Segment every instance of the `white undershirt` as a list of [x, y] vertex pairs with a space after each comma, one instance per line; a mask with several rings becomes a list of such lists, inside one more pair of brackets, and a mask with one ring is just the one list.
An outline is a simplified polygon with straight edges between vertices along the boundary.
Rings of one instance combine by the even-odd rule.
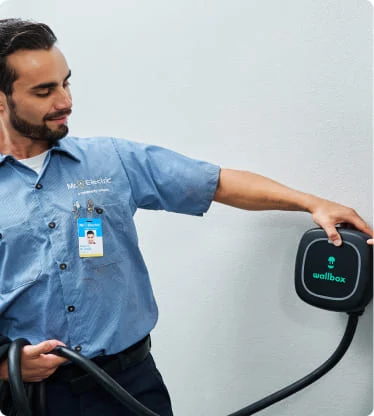
[[39, 174], [42, 168], [43, 164], [48, 152], [48, 150], [36, 156], [30, 158], [24, 159], [20, 159], [19, 162], [20, 162], [27, 166], [35, 171]]

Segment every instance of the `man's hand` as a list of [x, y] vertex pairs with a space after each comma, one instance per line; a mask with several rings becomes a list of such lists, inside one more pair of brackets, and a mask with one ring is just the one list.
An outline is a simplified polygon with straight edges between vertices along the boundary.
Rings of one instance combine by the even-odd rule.
[[[337, 224], [348, 224], [353, 226], [357, 229], [371, 236], [373, 235], [373, 231], [369, 225], [360, 217], [354, 209], [323, 199], [314, 197], [309, 207], [313, 219], [315, 223], [323, 228], [326, 232], [328, 237], [336, 246], [340, 246], [342, 244], [342, 240], [336, 227]], [[372, 245], [374, 241], [371, 237], [367, 242]]]
[[[28, 345], [23, 347], [21, 358], [21, 367], [22, 377], [24, 382], [39, 382], [47, 378], [54, 373], [59, 366], [69, 360], [52, 354], [46, 354], [53, 350], [58, 345], [66, 345], [57, 340], [48, 340], [35, 345]], [[8, 378], [8, 361], [6, 360], [0, 364], [0, 378], [7, 380]]]

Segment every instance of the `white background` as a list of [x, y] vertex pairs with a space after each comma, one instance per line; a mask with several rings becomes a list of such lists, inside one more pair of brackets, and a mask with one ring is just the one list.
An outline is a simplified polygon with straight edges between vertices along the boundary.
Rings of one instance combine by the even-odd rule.
[[[162, 145], [191, 156], [229, 167], [251, 170], [271, 177], [290, 186], [353, 206], [372, 224], [372, 7], [368, 1], [348, 0], [211, 0], [145, 1], [115, 0], [98, 1], [90, 0], [11, 0], [0, 6], [0, 15], [28, 17], [48, 23], [55, 30], [73, 73], [74, 112], [71, 121], [71, 133], [78, 136], [109, 135]], [[139, 212], [136, 216], [142, 249], [148, 265], [160, 310], [160, 320], [153, 334], [153, 353], [172, 395], [176, 416], [223, 416], [265, 396], [312, 371], [333, 353], [343, 334], [347, 319], [346, 315], [316, 309], [302, 302], [294, 291], [293, 270], [298, 241], [303, 233], [314, 225], [306, 213], [246, 212], [214, 204], [204, 219], [163, 213]], [[260, 416], [367, 416], [372, 410], [372, 313], [370, 305], [361, 319], [352, 345], [339, 365], [311, 387], [262, 412]]]

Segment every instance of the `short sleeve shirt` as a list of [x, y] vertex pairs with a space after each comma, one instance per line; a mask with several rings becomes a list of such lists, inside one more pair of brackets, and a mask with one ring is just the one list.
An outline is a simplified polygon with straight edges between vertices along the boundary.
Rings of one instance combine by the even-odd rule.
[[[59, 339], [88, 357], [104, 354], [113, 354], [133, 344], [149, 333], [156, 324], [158, 313], [147, 269], [138, 245], [138, 240], [133, 217], [138, 208], [169, 211], [200, 216], [208, 210], [216, 190], [220, 170], [218, 166], [189, 158], [164, 148], [118, 139], [103, 137], [82, 139], [67, 137], [50, 149], [39, 174], [8, 155], [0, 155], [0, 267], [0, 333], [12, 339], [24, 337], [34, 344], [49, 339]], [[103, 233], [103, 256], [84, 258], [79, 256], [77, 220], [88, 216], [100, 219]]]

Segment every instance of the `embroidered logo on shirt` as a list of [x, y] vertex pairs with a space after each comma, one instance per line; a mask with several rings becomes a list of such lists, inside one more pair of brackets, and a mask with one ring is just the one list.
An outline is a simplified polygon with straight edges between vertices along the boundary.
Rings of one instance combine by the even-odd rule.
[[78, 180], [74, 182], [68, 183], [67, 186], [68, 190], [75, 189], [85, 189], [85, 187], [89, 187], [95, 185], [111, 184], [112, 182], [112, 178], [110, 177], [101, 177], [97, 179], [88, 179]]
[[106, 192], [110, 190], [107, 188], [97, 188], [97, 186], [112, 184], [112, 177], [101, 177], [95, 179], [93, 178], [89, 179], [85, 179], [74, 181], [76, 182], [67, 183], [68, 190], [79, 190], [78, 195], [87, 194], [91, 193]]

